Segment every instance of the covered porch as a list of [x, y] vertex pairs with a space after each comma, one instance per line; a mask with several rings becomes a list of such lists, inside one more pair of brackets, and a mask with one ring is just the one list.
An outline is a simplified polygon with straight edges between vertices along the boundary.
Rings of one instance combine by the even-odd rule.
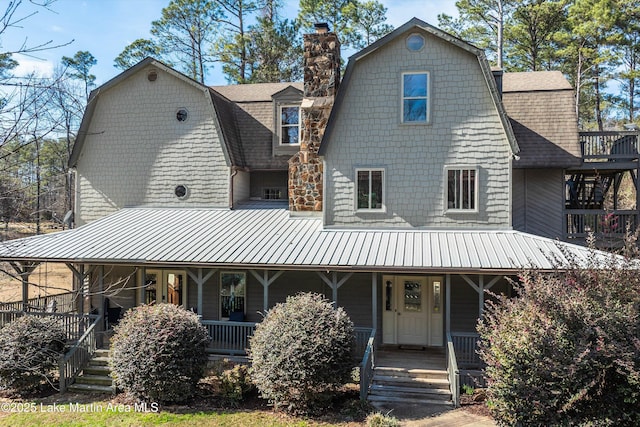
[[[358, 344], [362, 359], [361, 378], [365, 392], [375, 364], [375, 350], [383, 346], [413, 346], [445, 349], [453, 395], [460, 373], [458, 361], [475, 358], [474, 336], [454, 339], [461, 334], [473, 334], [478, 317], [482, 314], [486, 290], [509, 293], [504, 277], [529, 266], [552, 269], [551, 258], [565, 260], [560, 244], [578, 260], [588, 258], [588, 249], [510, 230], [357, 230], [323, 229], [321, 218], [309, 217], [292, 218], [284, 209], [173, 209], [127, 208], [77, 229], [0, 243], [0, 260], [12, 262], [19, 269], [22, 284], [28, 284], [31, 267], [41, 261], [64, 263], [73, 271], [76, 314], [94, 313], [108, 322], [96, 323], [95, 334], [100, 333], [131, 307], [155, 301], [178, 304], [200, 315], [212, 338], [210, 351], [242, 355], [255, 325], [267, 309], [297, 292], [306, 291], [321, 293], [348, 312], [358, 330]], [[28, 304], [29, 296], [26, 286], [22, 304]]]

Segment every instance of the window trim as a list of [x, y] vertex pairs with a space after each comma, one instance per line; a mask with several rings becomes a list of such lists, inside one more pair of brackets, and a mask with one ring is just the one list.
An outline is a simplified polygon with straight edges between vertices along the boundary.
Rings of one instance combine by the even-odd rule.
[[[431, 124], [431, 76], [429, 71], [424, 70], [420, 71], [407, 71], [401, 73], [400, 92], [400, 123], [404, 125], [427, 125]], [[427, 79], [426, 96], [424, 97], [409, 97], [405, 98], [404, 93], [404, 80], [406, 75], [419, 75], [421, 74], [425, 74]], [[404, 103], [405, 99], [426, 99], [426, 112], [425, 121], [404, 121]]]
[[[479, 189], [480, 171], [478, 166], [464, 165], [448, 165], [444, 167], [444, 210], [445, 214], [453, 213], [460, 214], [474, 214], [479, 212]], [[448, 177], [449, 171], [474, 171], [474, 187], [473, 185], [474, 196], [473, 201], [474, 205], [474, 209], [456, 208], [448, 208], [449, 192], [449, 182]]]
[[[278, 134], [278, 147], [299, 147], [301, 139], [301, 116], [302, 110], [300, 104], [288, 103], [281, 103], [283, 104], [278, 104], [277, 115], [278, 126], [277, 130]], [[283, 108], [298, 108], [298, 143], [294, 144], [288, 143], [283, 143], [283, 133], [282, 112]], [[287, 125], [287, 127], [294, 127], [291, 125]]]
[[[362, 213], [382, 213], [386, 212], [386, 168], [382, 167], [356, 167], [354, 174], [354, 206], [355, 212]], [[371, 173], [377, 171], [382, 172], [382, 187], [381, 208], [358, 208], [358, 172], [369, 172], [369, 206], [371, 203], [371, 188], [372, 182], [371, 177]]]

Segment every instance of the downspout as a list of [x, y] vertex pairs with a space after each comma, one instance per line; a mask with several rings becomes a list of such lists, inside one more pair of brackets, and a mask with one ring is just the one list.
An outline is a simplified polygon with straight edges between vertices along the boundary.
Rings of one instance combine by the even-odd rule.
[[234, 178], [237, 174], [238, 170], [236, 167], [232, 167], [232, 172], [230, 176], [230, 193], [229, 206], [230, 210], [234, 210]]

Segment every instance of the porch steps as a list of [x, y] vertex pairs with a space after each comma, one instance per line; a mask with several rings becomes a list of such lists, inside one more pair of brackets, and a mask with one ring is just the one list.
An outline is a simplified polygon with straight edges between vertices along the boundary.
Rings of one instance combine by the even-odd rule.
[[453, 407], [447, 373], [445, 369], [418, 369], [380, 366], [374, 368], [373, 380], [369, 390], [368, 400], [375, 406], [386, 408], [402, 404], [439, 405], [446, 407]]
[[113, 381], [110, 375], [111, 371], [108, 365], [110, 361], [109, 350], [105, 349], [98, 349], [83, 371], [68, 388], [69, 392], [96, 393], [113, 393]]

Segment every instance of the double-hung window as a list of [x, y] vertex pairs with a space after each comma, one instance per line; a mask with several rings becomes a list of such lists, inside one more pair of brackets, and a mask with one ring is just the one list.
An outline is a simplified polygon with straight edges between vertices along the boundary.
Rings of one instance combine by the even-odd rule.
[[384, 187], [384, 169], [380, 168], [372, 169], [356, 169], [356, 209], [359, 211], [383, 211], [385, 202]]
[[402, 123], [429, 123], [429, 72], [407, 72], [402, 74]]
[[477, 212], [478, 208], [478, 172], [477, 168], [460, 168], [446, 167], [447, 189], [447, 211], [470, 212]]
[[279, 117], [280, 137], [280, 144], [285, 146], [298, 145], [300, 142], [300, 107], [296, 105], [284, 105], [279, 107], [280, 113]]

